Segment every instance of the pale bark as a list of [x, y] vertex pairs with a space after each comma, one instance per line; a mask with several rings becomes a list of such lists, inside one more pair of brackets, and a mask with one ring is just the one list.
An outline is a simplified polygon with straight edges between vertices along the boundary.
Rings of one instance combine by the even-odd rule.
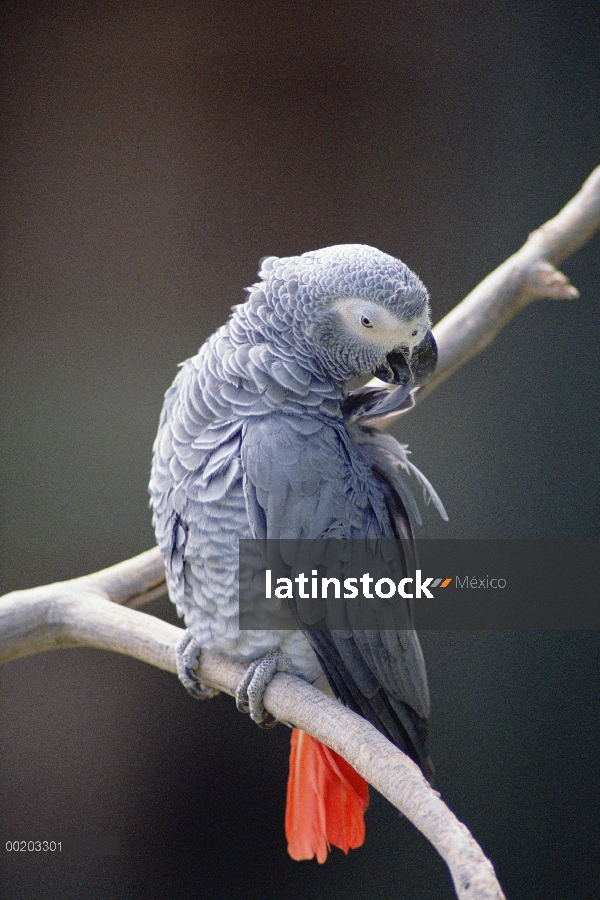
[[[504, 327], [517, 313], [534, 300], [546, 299], [576, 300], [579, 296], [578, 290], [570, 284], [566, 276], [555, 268], [588, 241], [600, 226], [600, 165], [592, 172], [579, 191], [556, 216], [531, 233], [523, 246], [489, 275], [433, 328], [439, 352], [438, 363], [433, 377], [412, 392], [414, 400], [418, 403], [469, 360], [487, 347]], [[381, 424], [387, 425], [404, 412], [399, 410], [379, 420]], [[385, 383], [373, 378], [368, 384], [386, 387]]]
[[[0, 663], [49, 649], [70, 646], [89, 646], [126, 654], [175, 674], [175, 647], [183, 631], [133, 607], [139, 607], [165, 592], [163, 563], [157, 548], [110, 568], [79, 579], [12, 593], [0, 599]], [[301, 727], [337, 751], [419, 828], [447, 862], [460, 900], [498, 900], [504, 896], [489, 862], [474, 839], [425, 780], [416, 765], [364, 720], [300, 679], [279, 672], [265, 691], [265, 707], [275, 718]], [[439, 350], [439, 365], [432, 380], [414, 392], [417, 402], [492, 341], [506, 323], [531, 300], [543, 298], [575, 299], [579, 294], [554, 267], [583, 245], [600, 226], [600, 167], [595, 170], [578, 193], [557, 216], [532, 233], [522, 248], [492, 273], [434, 328]], [[206, 651], [199, 674], [206, 683], [232, 695], [244, 672], [243, 666]], [[385, 425], [399, 413], [393, 413], [380, 422]]]

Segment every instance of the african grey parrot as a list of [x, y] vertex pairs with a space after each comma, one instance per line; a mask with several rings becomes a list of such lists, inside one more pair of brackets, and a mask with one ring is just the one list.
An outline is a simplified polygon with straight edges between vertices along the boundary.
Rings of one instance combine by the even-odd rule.
[[[367, 245], [336, 245], [290, 258], [265, 258], [245, 303], [233, 307], [229, 320], [182, 367], [166, 396], [154, 449], [150, 491], [156, 537], [165, 562], [169, 593], [187, 627], [177, 655], [180, 680], [194, 696], [212, 695], [195, 673], [203, 647], [250, 665], [237, 695], [238, 705], [260, 723], [265, 716], [261, 700], [263, 689], [278, 668], [293, 671], [335, 696], [363, 716], [428, 772], [427, 729], [429, 697], [423, 657], [415, 631], [240, 631], [238, 625], [238, 540], [244, 538], [413, 538], [402, 495], [414, 509], [414, 502], [397, 468], [415, 473], [445, 517], [442, 505], [430, 485], [408, 460], [405, 448], [373, 427], [372, 422], [394, 409], [411, 404], [410, 390], [433, 372], [437, 358], [426, 289], [414, 273], [400, 261]], [[362, 843], [366, 785], [344, 761], [304, 733], [294, 734], [286, 824], [290, 854], [296, 858], [325, 858], [330, 843], [346, 849]], [[323, 797], [307, 798], [315, 783], [315, 766], [338, 782], [342, 807], [354, 792], [357, 811], [323, 809]], [[395, 386], [346, 391], [348, 379], [368, 372]], [[307, 823], [312, 814], [320, 822], [329, 815], [331, 824]], [[340, 817], [361, 820], [344, 824]]]

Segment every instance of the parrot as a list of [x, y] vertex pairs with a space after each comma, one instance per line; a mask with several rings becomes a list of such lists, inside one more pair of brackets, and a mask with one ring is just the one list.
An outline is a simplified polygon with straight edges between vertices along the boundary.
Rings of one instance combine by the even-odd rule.
[[[257, 283], [246, 289], [247, 301], [232, 307], [229, 319], [181, 367], [166, 395], [154, 446], [149, 493], [157, 542], [164, 560], [169, 595], [186, 627], [176, 652], [179, 679], [192, 695], [203, 700], [216, 694], [196, 673], [204, 648], [248, 666], [236, 695], [237, 707], [266, 728], [269, 718], [262, 703], [263, 692], [276, 671], [290, 671], [333, 696], [371, 723], [418, 764], [428, 779], [433, 771], [428, 752], [429, 693], [424, 658], [414, 630], [311, 631], [307, 626], [293, 630], [241, 630], [239, 626], [239, 541], [249, 539], [387, 538], [414, 541], [413, 528], [406, 506], [420, 522], [414, 497], [399, 470], [415, 476], [444, 519], [448, 516], [433, 486], [408, 458], [408, 449], [376, 426], [378, 419], [413, 405], [413, 389], [431, 376], [438, 360], [426, 287], [404, 262], [365, 244], [342, 244], [289, 257], [268, 256], [261, 261]], [[305, 732], [293, 728], [285, 824], [290, 857], [324, 862], [333, 845], [346, 853], [364, 843], [368, 784], [344, 759]], [[372, 374], [384, 384], [349, 389], [349, 381]]]

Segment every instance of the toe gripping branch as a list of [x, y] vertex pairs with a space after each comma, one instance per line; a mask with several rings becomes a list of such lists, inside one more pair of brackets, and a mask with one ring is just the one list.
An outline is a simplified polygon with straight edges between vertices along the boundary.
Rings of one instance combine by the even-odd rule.
[[236, 691], [236, 704], [239, 711], [250, 714], [251, 719], [263, 728], [272, 728], [278, 723], [264, 708], [263, 699], [266, 688], [277, 671], [283, 671], [298, 675], [297, 671], [280, 649], [274, 649], [252, 662], [246, 672]]
[[200, 666], [201, 647], [187, 629], [176, 648], [176, 661], [179, 679], [190, 695], [195, 698], [204, 700], [209, 699], [217, 695], [219, 691], [206, 685], [196, 673], [196, 669]]

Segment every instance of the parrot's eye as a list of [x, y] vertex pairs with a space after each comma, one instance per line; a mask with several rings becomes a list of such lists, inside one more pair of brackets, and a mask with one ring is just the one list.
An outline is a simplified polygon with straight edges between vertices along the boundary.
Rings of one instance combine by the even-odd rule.
[[371, 320], [367, 317], [363, 315], [362, 317], [361, 315], [361, 323], [364, 327], [368, 328], [372, 328], [373, 326]]
[[413, 337], [417, 336], [418, 332], [418, 330], [415, 330], [413, 331], [411, 336]]

